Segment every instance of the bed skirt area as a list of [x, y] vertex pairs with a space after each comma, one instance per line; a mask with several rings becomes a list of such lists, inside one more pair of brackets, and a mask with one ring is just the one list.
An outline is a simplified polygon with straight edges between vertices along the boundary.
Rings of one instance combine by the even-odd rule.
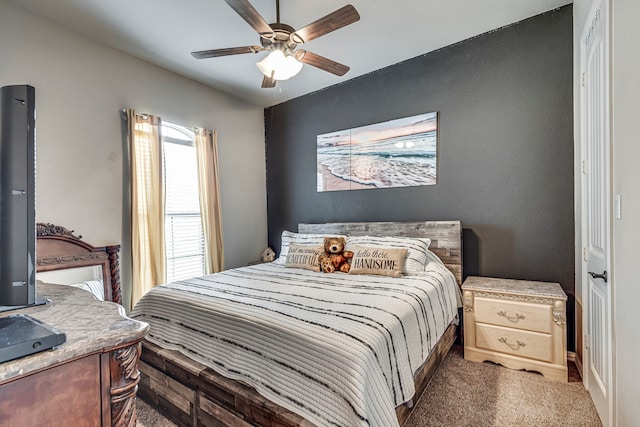
[[[240, 382], [223, 377], [212, 369], [187, 357], [178, 351], [165, 349], [144, 340], [142, 346], [142, 353], [139, 365], [141, 376], [138, 395], [168, 418], [180, 425], [195, 426], [216, 426], [309, 427], [314, 425], [302, 417], [274, 403], [260, 395], [251, 387]], [[405, 404], [396, 408], [396, 413], [401, 426], [405, 424], [417, 402], [442, 361], [455, 341], [457, 328], [452, 322], [433, 349], [425, 362], [414, 376], [416, 392], [411, 405]]]

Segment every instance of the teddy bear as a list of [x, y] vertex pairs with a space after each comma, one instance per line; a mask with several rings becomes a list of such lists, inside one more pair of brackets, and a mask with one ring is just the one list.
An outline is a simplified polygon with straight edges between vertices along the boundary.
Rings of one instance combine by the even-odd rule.
[[344, 250], [346, 243], [346, 239], [342, 237], [328, 237], [324, 239], [324, 254], [319, 257], [320, 266], [322, 271], [326, 273], [331, 273], [337, 270], [343, 272], [348, 273], [350, 269], [350, 262], [353, 257], [353, 252]]

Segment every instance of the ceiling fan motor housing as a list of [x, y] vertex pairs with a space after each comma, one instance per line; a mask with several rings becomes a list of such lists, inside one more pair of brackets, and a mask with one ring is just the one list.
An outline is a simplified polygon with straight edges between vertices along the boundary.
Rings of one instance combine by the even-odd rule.
[[285, 47], [291, 50], [296, 48], [298, 44], [291, 40], [290, 35], [296, 30], [292, 27], [283, 23], [271, 23], [270, 26], [273, 30], [273, 34], [261, 35], [260, 40], [262, 46], [269, 50], [278, 49], [284, 50]]

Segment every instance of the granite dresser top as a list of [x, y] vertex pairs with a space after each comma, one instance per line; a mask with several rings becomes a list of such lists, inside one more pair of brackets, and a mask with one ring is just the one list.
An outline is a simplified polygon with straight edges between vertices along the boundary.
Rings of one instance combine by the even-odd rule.
[[519, 280], [484, 277], [470, 276], [465, 279], [462, 290], [468, 290], [492, 292], [500, 292], [523, 295], [545, 297], [566, 300], [567, 296], [560, 285], [556, 283]]
[[141, 340], [146, 334], [149, 328], [148, 324], [128, 318], [122, 306], [116, 303], [97, 300], [87, 291], [69, 286], [48, 284], [38, 282], [37, 287], [37, 297], [51, 300], [47, 304], [0, 313], [0, 318], [16, 314], [28, 315], [66, 333], [66, 342], [55, 348], [0, 364], [0, 385], [18, 377], [40, 371], [56, 365], [92, 354], [106, 352]]

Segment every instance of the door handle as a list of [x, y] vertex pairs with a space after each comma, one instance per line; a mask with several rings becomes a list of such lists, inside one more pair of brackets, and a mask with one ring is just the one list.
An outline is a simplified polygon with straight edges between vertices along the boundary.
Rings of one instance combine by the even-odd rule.
[[607, 272], [606, 270], [601, 274], [597, 274], [593, 272], [588, 272], [588, 273], [592, 278], [597, 279], [603, 279], [604, 283], [607, 283], [608, 281]]

